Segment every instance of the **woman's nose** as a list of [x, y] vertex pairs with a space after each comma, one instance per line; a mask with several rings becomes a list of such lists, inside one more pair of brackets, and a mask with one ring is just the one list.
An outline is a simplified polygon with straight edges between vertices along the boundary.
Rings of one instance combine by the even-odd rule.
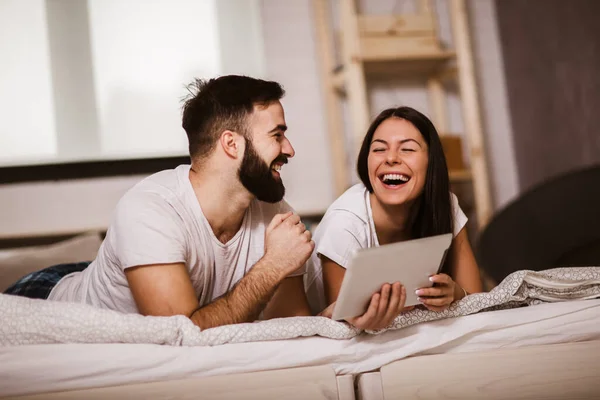
[[386, 162], [391, 165], [397, 164], [401, 163], [401, 159], [397, 152], [391, 151], [389, 153], [388, 151]]

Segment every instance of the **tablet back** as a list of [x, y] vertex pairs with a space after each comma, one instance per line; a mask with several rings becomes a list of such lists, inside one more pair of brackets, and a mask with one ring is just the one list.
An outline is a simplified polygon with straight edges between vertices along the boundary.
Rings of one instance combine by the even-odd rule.
[[332, 318], [336, 320], [362, 315], [366, 310], [372, 295], [380, 290], [381, 286], [385, 283], [401, 282], [406, 287], [406, 299], [405, 306], [420, 304], [415, 293], [415, 289], [432, 286], [428, 277], [439, 272], [452, 239], [452, 233], [396, 243], [361, 250], [356, 252], [347, 267], [333, 313]]

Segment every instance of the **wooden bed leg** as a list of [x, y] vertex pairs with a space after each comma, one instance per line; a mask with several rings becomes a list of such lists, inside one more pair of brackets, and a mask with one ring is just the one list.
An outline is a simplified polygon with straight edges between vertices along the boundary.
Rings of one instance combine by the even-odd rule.
[[336, 377], [337, 382], [338, 394], [338, 400], [355, 400], [354, 379], [354, 375], [342, 375]]
[[356, 379], [356, 400], [384, 400], [382, 381], [380, 372], [367, 372], [359, 375]]

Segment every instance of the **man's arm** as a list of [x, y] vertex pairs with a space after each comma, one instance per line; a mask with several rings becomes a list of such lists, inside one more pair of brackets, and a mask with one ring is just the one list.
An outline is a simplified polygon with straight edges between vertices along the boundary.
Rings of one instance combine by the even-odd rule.
[[141, 266], [130, 268], [125, 271], [134, 298], [140, 314], [159, 316], [186, 315], [197, 325], [202, 329], [229, 324], [248, 322], [255, 320], [271, 298], [277, 286], [285, 277], [280, 271], [270, 265], [268, 260], [260, 260], [251, 270], [248, 274], [237, 283], [231, 291], [205, 306], [200, 308], [186, 268], [183, 263], [174, 264]]
[[281, 281], [285, 279], [285, 275], [268, 261], [263, 258], [251, 269], [249, 273], [236, 284], [232, 290], [213, 302], [203, 307], [197, 308], [190, 317], [194, 323], [203, 329], [224, 325], [253, 321], [257, 319], [273, 295]]
[[298, 269], [300, 265], [304, 264], [314, 248], [310, 233], [299, 221], [299, 217], [289, 214], [275, 216], [267, 231], [268, 240], [265, 255], [253, 267], [248, 274], [237, 283], [231, 291], [206, 306], [199, 306], [186, 266], [182, 263], [136, 266], [124, 270], [128, 283], [139, 312], [144, 315], [166, 316], [175, 315], [186, 315], [200, 328], [205, 329], [217, 326], [251, 321], [255, 320], [268, 303], [279, 285], [287, 275]]
[[303, 276], [292, 276], [284, 279], [282, 283], [278, 287], [264, 311], [264, 318], [267, 319], [298, 316], [312, 316], [304, 289]]

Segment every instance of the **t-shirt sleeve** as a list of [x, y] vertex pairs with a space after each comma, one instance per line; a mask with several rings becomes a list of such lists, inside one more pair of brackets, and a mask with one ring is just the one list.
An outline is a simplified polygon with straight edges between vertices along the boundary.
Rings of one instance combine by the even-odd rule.
[[466, 224], [468, 220], [467, 216], [464, 213], [460, 207], [457, 196], [450, 192], [451, 198], [451, 205], [454, 221], [454, 230], [453, 234], [455, 238]]
[[322, 255], [330, 259], [345, 269], [353, 254], [358, 250], [367, 247], [365, 222], [352, 213], [340, 210], [331, 213], [324, 218], [319, 225], [318, 236], [315, 240], [317, 254]]
[[183, 221], [172, 205], [161, 194], [149, 192], [128, 193], [117, 206], [110, 229], [107, 234], [111, 239], [111, 243], [117, 261], [123, 270], [130, 267], [142, 265], [178, 263], [186, 262], [186, 244]]

